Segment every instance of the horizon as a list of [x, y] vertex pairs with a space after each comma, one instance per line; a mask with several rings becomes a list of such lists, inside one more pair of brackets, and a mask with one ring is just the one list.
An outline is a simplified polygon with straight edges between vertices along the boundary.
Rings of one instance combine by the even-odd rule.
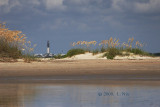
[[160, 1], [158, 0], [145, 0], [147, 1], [139, 0], [134, 1], [130, 0], [95, 0], [27, 0], [29, 1], [21, 0], [0, 0], [0, 22], [7, 22], [7, 27], [11, 30], [19, 30], [23, 32], [32, 43], [33, 44], [37, 44], [37, 46], [34, 53], [46, 53], [46, 44], [48, 39], [50, 42], [50, 53], [65, 53], [72, 48], [70, 44], [73, 42], [82, 41], [91, 41], [95, 40], [99, 43], [103, 40], [107, 39], [111, 37], [119, 39], [120, 43], [127, 42], [129, 37], [133, 37], [137, 40], [148, 45], [143, 48], [146, 52], [155, 53], [160, 52], [160, 48], [157, 47], [160, 45], [159, 39], [160, 41]]

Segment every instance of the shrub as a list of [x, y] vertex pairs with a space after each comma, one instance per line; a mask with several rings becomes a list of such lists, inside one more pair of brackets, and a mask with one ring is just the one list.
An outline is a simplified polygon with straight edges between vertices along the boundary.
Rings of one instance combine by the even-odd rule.
[[102, 54], [104, 52], [106, 52], [106, 50], [103, 46], [101, 49]]
[[[81, 49], [86, 51], [88, 52], [92, 52], [93, 54], [94, 55], [98, 53], [99, 52], [106, 52], [106, 54], [104, 56], [108, 57], [108, 59], [112, 59], [117, 55], [122, 55], [122, 52], [126, 52], [126, 54], [123, 53], [123, 56], [130, 55], [130, 53], [132, 53], [142, 55], [153, 56], [153, 54], [150, 54], [142, 50], [142, 49], [145, 45], [146, 44], [138, 41], [135, 42], [133, 37], [128, 39], [128, 42], [125, 42], [121, 43], [120, 44], [119, 39], [110, 37], [108, 40], [103, 40], [98, 44], [99, 46], [99, 51], [98, 49], [94, 50], [90, 50], [95, 48], [90, 48], [98, 43], [96, 42], [98, 41], [89, 41], [91, 42], [83, 41], [74, 42], [73, 41], [72, 46], [77, 46], [81, 48], [83, 47], [85, 49]], [[73, 52], [71, 53], [75, 53], [77, 52]], [[72, 54], [71, 56], [73, 56]]]
[[152, 53], [149, 55], [156, 56], [160, 56], [160, 53]]
[[137, 48], [132, 48], [134, 49], [126, 50], [129, 52], [140, 55], [148, 55], [150, 54], [146, 52], [141, 49]]
[[115, 59], [113, 58], [117, 55], [121, 55], [120, 50], [116, 48], [108, 48], [106, 53], [103, 55], [108, 58], [106, 59]]
[[31, 42], [30, 41], [26, 41], [26, 36], [20, 31], [16, 31], [8, 30], [10, 29], [6, 28], [5, 23], [1, 23], [0, 21], [0, 58], [3, 59], [7, 59], [5, 60], [11, 59], [24, 58], [24, 59], [29, 58], [28, 60], [33, 59], [28, 57], [28, 55], [34, 50], [35, 44], [32, 49], [31, 44]]
[[54, 55], [53, 58], [58, 59], [66, 58], [67, 56], [68, 55], [56, 54], [58, 55]]
[[10, 43], [5, 39], [7, 38], [1, 37], [0, 38], [0, 57], [3, 58], [1, 57], [6, 58], [11, 58], [16, 59], [22, 57], [22, 53], [18, 48], [18, 46], [13, 44], [14, 43]]
[[39, 60], [35, 57], [33, 55], [27, 54], [28, 55], [23, 55], [24, 62], [30, 63], [32, 61], [41, 61]]
[[92, 54], [95, 55], [99, 53], [99, 49], [96, 49], [92, 51]]
[[71, 49], [67, 52], [67, 56], [70, 57], [75, 56], [73, 55], [84, 54], [86, 51], [83, 49], [80, 48], [76, 49]]

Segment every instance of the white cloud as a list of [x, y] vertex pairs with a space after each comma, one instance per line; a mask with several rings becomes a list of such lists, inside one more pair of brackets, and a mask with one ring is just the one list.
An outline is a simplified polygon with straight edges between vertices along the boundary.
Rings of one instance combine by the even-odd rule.
[[148, 1], [144, 2], [136, 1], [120, 0], [112, 0], [112, 7], [114, 10], [123, 12], [126, 11], [138, 13], [147, 13], [160, 12], [160, 0], [150, 0], [147, 2]]
[[9, 0], [0, 0], [0, 6], [7, 5], [8, 5]]
[[149, 0], [141, 2], [140, 3], [140, 0], [133, 1], [135, 0], [110, 0], [110, 2], [106, 2], [105, 0], [26, 0], [28, 1], [22, 0], [0, 0], [0, 12], [2, 12], [6, 13], [10, 12], [12, 8], [17, 7], [23, 8], [26, 6], [31, 7], [36, 6], [40, 6], [44, 5], [47, 10], [70, 10], [79, 12], [84, 13], [88, 13], [95, 12], [99, 13], [104, 12], [112, 12], [114, 15], [115, 13], [116, 12], [126, 12], [143, 13], [151, 13], [160, 12], [160, 0]]
[[45, 5], [48, 10], [54, 9], [58, 9], [63, 10], [65, 9], [65, 6], [63, 4], [63, 0], [45, 0], [43, 1]]
[[9, 13], [11, 10], [13, 8], [17, 6], [20, 6], [20, 2], [17, 0], [9, 0], [11, 1], [7, 0], [0, 0], [0, 6], [4, 6], [1, 11], [5, 13]]
[[135, 11], [138, 12], [142, 12], [140, 13], [144, 12], [146, 13], [147, 12], [160, 12], [160, 0], [151, 0], [147, 3], [142, 3], [136, 2], [135, 5]]
[[123, 11], [122, 6], [123, 5], [125, 5], [125, 0], [112, 0], [112, 8], [117, 11], [121, 11], [122, 12]]
[[9, 13], [12, 9], [12, 8], [16, 7], [21, 8], [21, 10], [25, 7], [27, 6], [29, 8], [35, 6], [40, 6], [44, 5], [45, 6], [47, 10], [55, 10], [53, 9], [60, 10], [64, 10], [66, 9], [66, 5], [65, 7], [63, 3], [65, 1], [63, 0], [26, 0], [28, 1], [22, 0], [0, 0], [0, 12], [3, 13]]

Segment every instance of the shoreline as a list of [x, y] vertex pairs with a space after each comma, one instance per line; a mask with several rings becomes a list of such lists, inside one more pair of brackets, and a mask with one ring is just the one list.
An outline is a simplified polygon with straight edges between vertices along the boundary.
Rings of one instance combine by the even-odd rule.
[[156, 59], [136, 60], [106, 60], [102, 59], [86, 60], [65, 60], [61, 59], [59, 60], [53, 60], [49, 61], [39, 62], [26, 63], [22, 62], [6, 63], [1, 63], [0, 61], [0, 78], [11, 77], [28, 77], [32, 76], [36, 77], [47, 76], [56, 76], [60, 75], [65, 76], [88, 75], [144, 75], [159, 76], [160, 74], [160, 59]]
[[160, 86], [160, 80], [86, 80], [88, 81], [84, 80], [66, 80], [68, 81], [64, 80], [40, 80], [34, 81], [36, 80], [2, 80], [4, 81], [0, 80], [0, 84], [47, 84], [45, 85], [50, 84], [55, 85], [53, 84], [62, 85], [60, 84], [64, 85], [68, 84], [79, 85], [105, 85], [103, 84], [108, 85], [133, 85], [137, 84], [135, 85], [141, 85], [139, 86], [143, 85], [156, 86]]

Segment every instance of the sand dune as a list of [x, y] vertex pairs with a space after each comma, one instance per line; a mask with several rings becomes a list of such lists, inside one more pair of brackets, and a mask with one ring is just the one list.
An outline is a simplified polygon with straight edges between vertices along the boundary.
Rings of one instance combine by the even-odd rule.
[[[74, 59], [74, 60], [83, 59], [108, 59], [105, 57], [103, 57], [104, 53], [101, 53], [94, 55], [92, 53], [86, 52], [88, 53], [72, 56], [74, 57], [69, 58], [65, 58], [65, 60], [69, 60]], [[160, 59], [160, 57], [151, 57], [147, 56], [137, 55], [131, 53], [127, 56], [123, 55], [125, 56], [118, 56], [118, 55], [113, 59], [120, 60], [124, 60], [129, 59], [134, 60], [149, 59]]]
[[101, 53], [94, 55], [92, 53], [86, 52], [87, 53], [83, 54], [76, 55], [70, 58], [64, 58], [67, 59], [106, 59], [108, 58], [104, 57], [103, 56], [104, 53]]

